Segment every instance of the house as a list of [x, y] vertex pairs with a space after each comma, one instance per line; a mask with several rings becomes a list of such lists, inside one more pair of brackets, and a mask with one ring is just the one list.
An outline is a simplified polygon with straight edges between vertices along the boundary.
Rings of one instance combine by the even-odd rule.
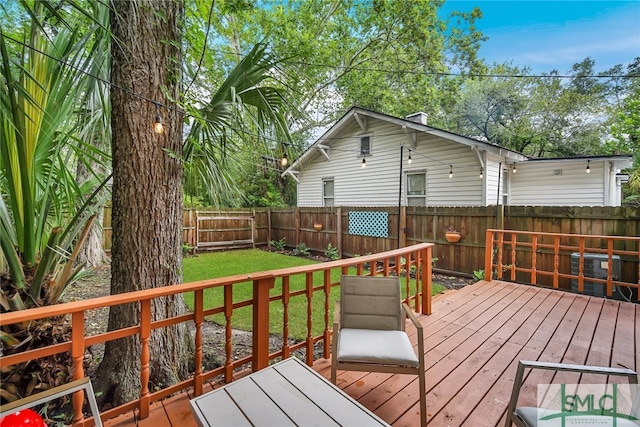
[[532, 158], [511, 150], [429, 126], [424, 113], [413, 114], [403, 119], [357, 107], [353, 107], [283, 172], [283, 176], [290, 176], [297, 182], [298, 207], [340, 206], [487, 206], [492, 205], [619, 206], [621, 202], [621, 186], [628, 177], [620, 171], [633, 165], [631, 155], [593, 156], [542, 159]]

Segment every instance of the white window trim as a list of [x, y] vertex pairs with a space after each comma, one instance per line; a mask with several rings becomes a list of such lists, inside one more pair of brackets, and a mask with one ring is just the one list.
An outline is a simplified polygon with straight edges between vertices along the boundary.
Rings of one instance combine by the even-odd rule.
[[[372, 132], [368, 132], [360, 135], [358, 135], [358, 141], [357, 150], [358, 152], [357, 157], [361, 158], [364, 157], [368, 157], [372, 155], [373, 151], [373, 134]], [[362, 138], [366, 138], [367, 136], [369, 139], [369, 152], [365, 154], [363, 154], [362, 145]]]
[[[404, 171], [404, 189], [403, 193], [404, 203], [405, 206], [409, 206], [409, 198], [415, 199], [419, 198], [423, 198], [423, 204], [418, 206], [427, 206], [427, 197], [428, 193], [427, 182], [428, 184], [427, 175], [427, 169], [418, 169], [416, 170], [408, 170]], [[412, 195], [408, 195], [408, 179], [409, 175], [424, 175], [425, 190], [425, 194], [420, 196]]]
[[331, 206], [335, 206], [335, 179], [336, 178], [333, 177], [329, 178], [322, 178], [322, 205], [323, 207], [327, 207], [326, 201], [328, 197], [326, 197], [325, 192], [325, 183], [329, 181], [333, 181], [333, 195], [329, 198], [333, 200], [333, 205]]

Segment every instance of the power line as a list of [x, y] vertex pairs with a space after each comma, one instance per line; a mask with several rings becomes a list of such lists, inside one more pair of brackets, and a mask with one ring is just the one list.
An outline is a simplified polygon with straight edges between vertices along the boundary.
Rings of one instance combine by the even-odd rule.
[[[376, 72], [386, 74], [401, 74], [420, 75], [444, 77], [486, 78], [550, 78], [559, 79], [602, 78], [620, 78], [624, 79], [631, 78], [638, 78], [640, 75], [632, 75], [628, 74], [624, 75], [607, 74], [585, 75], [547, 74], [522, 74], [476, 73], [423, 71], [400, 69], [392, 69], [362, 67], [330, 64], [299, 61], [286, 61], [290, 64], [306, 67], [312, 67], [327, 68], [335, 70], [348, 70], [355, 71]], [[242, 58], [244, 55], [240, 53], [217, 49], [209, 49], [213, 52], [221, 54], [238, 56]]]
[[398, 69], [396, 70], [391, 70], [379, 68], [355, 67], [351, 68], [347, 66], [334, 65], [302, 62], [291, 62], [291, 63], [307, 67], [312, 66], [346, 70], [374, 72], [389, 74], [399, 74], [422, 75], [443, 77], [496, 78], [544, 78], [567, 79], [592, 78], [638, 78], [638, 75], [608, 75], [603, 74], [593, 75], [585, 75], [573, 76], [569, 75], [535, 74], [498, 74], [490, 73], [486, 74], [474, 73], [462, 73], [425, 71], [407, 70]]

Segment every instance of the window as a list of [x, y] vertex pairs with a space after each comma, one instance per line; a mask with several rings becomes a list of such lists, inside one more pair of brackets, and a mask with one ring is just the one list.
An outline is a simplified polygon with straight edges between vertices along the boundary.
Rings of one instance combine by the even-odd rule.
[[509, 174], [511, 169], [505, 168], [503, 169], [502, 180], [502, 205], [504, 206], [508, 206], [510, 202], [509, 193], [510, 195], [510, 179]]
[[333, 177], [328, 179], [323, 179], [323, 206], [327, 207], [331, 207], [335, 205], [334, 198], [334, 181]]
[[412, 172], [406, 174], [406, 198], [407, 206], [426, 206], [426, 174], [425, 170], [420, 172]]
[[360, 139], [360, 155], [364, 156], [366, 155], [370, 155], [371, 153], [371, 136], [362, 136]]

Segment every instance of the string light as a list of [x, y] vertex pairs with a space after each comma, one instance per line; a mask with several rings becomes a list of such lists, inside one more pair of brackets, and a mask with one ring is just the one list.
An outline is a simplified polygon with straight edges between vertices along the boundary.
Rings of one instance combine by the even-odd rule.
[[366, 168], [366, 160], [364, 157], [362, 160], [361, 167], [362, 169]]
[[287, 153], [285, 152], [280, 160], [281, 167], [282, 166], [284, 167], [288, 165], [288, 160]]
[[512, 173], [515, 174], [517, 173], [516, 164], [515, 162], [513, 165]]
[[407, 163], [410, 164], [412, 163], [411, 149], [409, 149], [409, 153]]
[[484, 170], [483, 167], [480, 167], [480, 171], [479, 178], [481, 179], [483, 178], [483, 174]]
[[154, 126], [154, 131], [158, 134], [162, 134], [164, 131], [164, 126], [162, 122], [162, 118], [160, 115], [156, 115]]
[[591, 171], [590, 166], [590, 160], [587, 160], [586, 174], [587, 173], [588, 175]]
[[453, 178], [453, 168], [452, 170], [453, 166], [451, 164], [450, 166], [449, 177], [450, 179]]
[[161, 115], [159, 113], [159, 105], [157, 102], [153, 102], [156, 108], [156, 114], [154, 126], [154, 131], [158, 134], [162, 134], [164, 131], [164, 127]]

